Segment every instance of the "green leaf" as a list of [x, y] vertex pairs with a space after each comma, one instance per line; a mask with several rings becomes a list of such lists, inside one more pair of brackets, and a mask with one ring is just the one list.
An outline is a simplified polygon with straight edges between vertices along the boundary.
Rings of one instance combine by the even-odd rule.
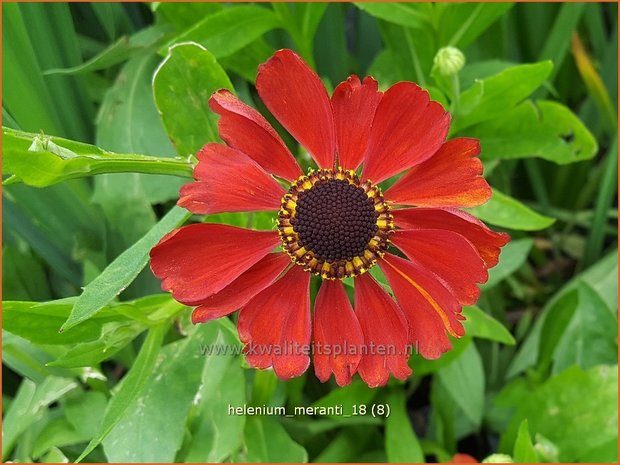
[[532, 443], [529, 431], [527, 419], [523, 419], [519, 427], [514, 446], [513, 455], [515, 463], [537, 463], [539, 460], [538, 455]]
[[51, 376], [66, 377], [70, 378], [76, 376], [77, 372], [59, 368], [47, 367], [46, 364], [55, 358], [50, 353], [34, 345], [28, 341], [3, 330], [2, 333], [2, 360], [3, 364], [15, 372], [24, 377], [32, 380], [39, 385]]
[[22, 132], [3, 127], [3, 173], [15, 175], [9, 183], [20, 182], [37, 187], [44, 187], [66, 180], [106, 173], [118, 173], [133, 172], [153, 174], [162, 174], [186, 177], [192, 177], [193, 166], [186, 160], [129, 154], [119, 154], [105, 151], [95, 146], [56, 137]]
[[368, 70], [368, 74], [375, 77], [379, 85], [379, 89], [383, 91], [387, 90], [390, 86], [399, 81], [400, 75], [398, 68], [394, 66], [395, 60], [392, 51], [386, 49], [378, 53], [372, 62]]
[[398, 80], [414, 80], [419, 83], [421, 87], [425, 88], [429, 87], [425, 78], [430, 75], [436, 50], [436, 46], [433, 35], [428, 33], [418, 33], [411, 29], [398, 26], [385, 22], [379, 22], [379, 28], [382, 38], [386, 45], [386, 50], [390, 52], [392, 60], [391, 66], [398, 71]]
[[101, 314], [94, 319], [85, 322], [63, 333], [59, 332], [60, 327], [69, 315], [75, 301], [74, 297], [55, 301], [45, 302], [5, 301], [2, 303], [3, 309], [3, 329], [37, 344], [67, 344], [97, 340], [100, 334], [102, 325], [117, 318], [109, 314], [105, 315]]
[[457, 133], [465, 128], [481, 122], [491, 120], [507, 111], [525, 99], [545, 81], [551, 72], [553, 66], [549, 60], [536, 63], [519, 65], [506, 69], [494, 76], [476, 81], [473, 86], [463, 92], [460, 97], [459, 111], [454, 117], [451, 128], [451, 133]]
[[23, 434], [26, 429], [34, 423], [45, 408], [68, 392], [74, 389], [79, 385], [73, 380], [64, 378], [52, 377], [48, 377], [38, 386], [28, 379], [23, 380], [16, 396], [11, 403], [3, 419], [2, 452], [2, 459], [6, 460], [17, 439]]
[[166, 57], [157, 70], [153, 79], [153, 87], [156, 105], [162, 117], [163, 123], [179, 154], [185, 156], [195, 154], [206, 142], [219, 140], [217, 126], [217, 116], [209, 108], [208, 101], [213, 92], [223, 88], [234, 90], [230, 80], [211, 52], [197, 43], [181, 43], [171, 47]]
[[84, 435], [90, 440], [96, 435], [99, 430], [100, 424], [106, 409], [108, 401], [107, 397], [101, 392], [92, 391], [86, 391], [74, 396], [67, 396], [64, 403], [64, 414], [66, 418], [76, 431], [80, 431]]
[[223, 8], [222, 4], [213, 2], [181, 2], [175, 3], [159, 2], [157, 4], [156, 13], [161, 15], [169, 22], [176, 27], [178, 31], [186, 30], [207, 16], [211, 15], [222, 10]]
[[507, 345], [513, 345], [517, 342], [505, 326], [476, 306], [463, 307], [463, 314], [467, 319], [463, 322], [467, 334], [475, 337], [482, 338], [503, 343]]
[[551, 30], [547, 32], [546, 40], [544, 46], [539, 55], [539, 59], [549, 59], [555, 64], [554, 69], [549, 80], [554, 81], [558, 73], [561, 68], [568, 51], [572, 35], [579, 23], [586, 6], [585, 3], [576, 3], [563, 3], [560, 7]]
[[[41, 73], [28, 30], [22, 14], [20, 5], [16, 3], [4, 5], [3, 10], [3, 36], [6, 46], [3, 51], [2, 57], [3, 67], [3, 105], [22, 128], [34, 130], [43, 129], [57, 133], [61, 131], [61, 123], [54, 105], [54, 101]], [[35, 108], [39, 111], [31, 111]]]
[[246, 420], [245, 435], [245, 446], [247, 450], [247, 461], [252, 462], [271, 462], [304, 463], [308, 461], [308, 455], [305, 449], [297, 443], [291, 439], [286, 431], [279, 422], [268, 417], [249, 416]]
[[297, 52], [302, 56], [311, 68], [316, 68], [313, 51], [315, 43], [315, 33], [328, 6], [326, 2], [316, 2], [312, 3], [306, 2], [293, 3], [277, 2], [272, 2], [271, 5], [273, 9], [278, 16], [282, 27], [285, 28], [295, 44]]
[[574, 365], [578, 365], [584, 370], [600, 364], [616, 364], [618, 359], [617, 332], [618, 322], [616, 316], [596, 292], [586, 283], [582, 282], [578, 284], [576, 293], [577, 303], [569, 323], [565, 328], [554, 352], [553, 373], [559, 373]]
[[[170, 157], [175, 156], [175, 151], [165, 131], [159, 114], [155, 105], [152, 87], [152, 76], [159, 62], [159, 57], [151, 46], [135, 56], [122, 67], [113, 86], [106, 92], [96, 123], [96, 141], [98, 145], [119, 153], [144, 153], [155, 156]], [[131, 224], [130, 219], [138, 215], [140, 211], [150, 210], [148, 203], [161, 203], [177, 197], [179, 188], [184, 180], [160, 176], [143, 176], [135, 174], [131, 176], [115, 176], [113, 180], [107, 180], [108, 186], [100, 186], [102, 179], [97, 178], [96, 195], [104, 210], [123, 211], [126, 216], [119, 218], [108, 217], [114, 224], [118, 221]], [[143, 30], [135, 36], [144, 36], [147, 42], [157, 41], [164, 33], [160, 27], [151, 27]], [[143, 225], [146, 229], [139, 232], [140, 237], [148, 228], [148, 223]], [[123, 201], [124, 208], [118, 206]], [[117, 187], [108, 190], [104, 187]], [[138, 220], [133, 223], [144, 223]]]
[[429, 30], [431, 25], [430, 21], [428, 5], [421, 3], [402, 3], [398, 2], [394, 3], [357, 2], [353, 3], [360, 9], [377, 18], [382, 19], [400, 25], [416, 29]]
[[484, 205], [470, 209], [471, 213], [484, 221], [494, 225], [511, 229], [529, 231], [545, 229], [554, 223], [554, 219], [540, 214], [526, 206], [519, 201], [502, 193], [493, 188], [493, 194], [491, 199]]
[[120, 255], [96, 278], [86, 286], [76, 302], [69, 317], [60, 330], [64, 331], [91, 317], [100, 310], [125, 289], [148, 263], [150, 250], [156, 245], [163, 236], [182, 223], [190, 216], [188, 212], [178, 207], [174, 207], [143, 237], [131, 247]]
[[403, 389], [399, 388], [391, 391], [388, 395], [386, 401], [390, 408], [390, 414], [385, 421], [385, 446], [388, 462], [393, 463], [421, 463], [425, 462], [423, 453], [417, 437], [411, 425], [407, 408], [405, 395]]
[[150, 330], [140, 351], [133, 365], [119, 385], [118, 389], [109, 402], [98, 433], [91, 441], [75, 462], [80, 462], [94, 450], [125, 415], [133, 403], [143, 391], [156, 364], [158, 353], [168, 326], [162, 323]]
[[[350, 463], [355, 462], [355, 458], [362, 454], [368, 447], [370, 441], [376, 437], [376, 429], [362, 426], [356, 427], [355, 426], [348, 428], [343, 428], [313, 461], [316, 463]], [[384, 457], [380, 462], [386, 462]]]
[[498, 264], [489, 270], [489, 280], [480, 287], [484, 290], [491, 288], [512, 274], [524, 264], [533, 245], [533, 240], [528, 237], [523, 239], [513, 240], [504, 246], [501, 251]]
[[[21, 247], [11, 244], [11, 234], [5, 232], [2, 253], [3, 258], [2, 263], [2, 297], [6, 300], [25, 300], [44, 301], [51, 298], [51, 293], [45, 270], [43, 261], [37, 256], [33, 252], [29, 247]], [[6, 208], [7, 201], [4, 205]]]
[[74, 74], [87, 73], [105, 69], [128, 59], [134, 53], [142, 47], [134, 44], [126, 37], [122, 37], [109, 46], [104, 50], [89, 60], [77, 66], [66, 68], [55, 68], [44, 71], [42, 75], [65, 74]]
[[551, 361], [556, 348], [575, 312], [579, 303], [578, 289], [572, 289], [571, 291], [564, 294], [559, 299], [555, 300], [544, 320], [543, 329], [545, 336], [540, 345], [539, 352], [539, 366], [547, 368]]
[[[171, 304], [182, 308], [182, 304], [176, 304], [168, 294], [160, 294], [145, 297], [131, 301], [113, 302], [106, 306], [91, 318], [63, 332], [58, 331], [70, 314], [78, 297], [73, 297], [45, 302], [17, 301], [3, 301], [3, 329], [9, 332], [36, 344], [55, 345], [95, 342], [102, 343], [102, 349], [108, 350], [116, 344], [112, 343], [119, 334], [111, 327], [102, 334], [105, 325], [112, 322], [121, 323], [116, 329], [122, 332], [122, 327], [132, 320], [140, 322], [144, 326], [149, 326], [162, 321], [158, 315], [158, 311], [165, 309]], [[67, 357], [66, 353], [49, 365], [54, 365]], [[86, 343], [73, 348], [80, 351], [85, 350]]]
[[[198, 395], [200, 400], [197, 408], [196, 423], [192, 428], [192, 442], [183, 461], [193, 463], [211, 463], [222, 462], [240, 447], [242, 443], [246, 417], [242, 415], [229, 415], [227, 406], [243, 406], [246, 402], [246, 392], [244, 370], [238, 357], [223, 357], [214, 353], [204, 355], [205, 361], [200, 389]], [[232, 347], [241, 345], [234, 334], [214, 322], [207, 325], [209, 330], [216, 329], [216, 337], [211, 339], [211, 344]]]
[[280, 20], [270, 9], [252, 5], [227, 8], [208, 16], [172, 40], [169, 44], [177, 44], [185, 42], [194, 42], [201, 45], [217, 58], [228, 56], [239, 50], [272, 29], [280, 26]]
[[87, 435], [80, 431], [75, 429], [65, 418], [61, 416], [53, 419], [47, 422], [34, 441], [31, 454], [34, 459], [39, 458], [49, 451], [58, 447], [62, 447], [84, 443], [91, 439]]
[[480, 356], [474, 344], [470, 344], [459, 357], [448, 365], [437, 372], [438, 379], [469, 420], [475, 425], [481, 424], [484, 407], [485, 373]]
[[[618, 410], [618, 381], [617, 366], [599, 366], [586, 371], [573, 367], [547, 381], [518, 403], [518, 407], [507, 430], [502, 436], [499, 451], [510, 452], [522, 421], [527, 418], [531, 429], [547, 438], [559, 448], [559, 461], [564, 463], [591, 462], [594, 455], [602, 462], [617, 462]], [[607, 447], [612, 440], [617, 446], [612, 448]], [[602, 457], [601, 452], [606, 452]]]
[[[143, 50], [123, 65], [113, 85], [105, 94], [96, 123], [96, 144], [121, 153], [144, 153], [165, 157], [172, 157], [176, 153], [165, 131], [154, 101], [152, 89], [152, 76], [160, 60], [154, 46]], [[116, 257], [148, 232], [158, 220], [151, 205], [178, 198], [179, 187], [187, 180], [166, 176], [132, 173], [97, 176], [92, 201], [100, 205], [110, 226], [106, 251], [107, 257]], [[126, 297], [131, 298], [159, 291], [159, 284], [150, 273], [141, 272], [126, 292]], [[145, 37], [147, 42], [157, 41], [163, 34], [161, 27], [155, 26], [143, 30], [134, 36]]]
[[247, 46], [232, 55], [222, 58], [218, 60], [222, 67], [224, 67], [227, 71], [235, 73], [242, 77], [252, 84], [255, 83], [258, 67], [272, 56], [275, 50], [263, 38], [259, 38]]
[[513, 6], [512, 2], [491, 3], [467, 2], [461, 3], [449, 3], [442, 5], [435, 5], [436, 9], [443, 9], [438, 26], [439, 38], [439, 46], [451, 45], [464, 49], [478, 37]]
[[582, 263], [587, 266], [592, 263], [601, 255], [605, 245], [607, 218], [609, 208], [614, 209], [614, 202], [617, 195], [617, 185], [618, 185], [616, 173], [618, 172], [618, 139], [616, 134], [607, 152], [605, 161], [602, 167], [604, 174], [600, 184], [595, 202], [595, 210], [591, 225], [592, 225], [584, 250]]
[[[373, 400], [377, 393], [376, 389], [371, 389], [359, 379], [354, 379], [351, 384], [341, 389], [333, 390], [313, 403], [311, 407], [328, 407], [336, 405], [342, 405], [344, 414], [352, 414], [354, 405], [368, 404]], [[334, 419], [342, 419], [342, 416], [335, 416]]]
[[410, 358], [409, 365], [413, 371], [413, 375], [419, 377], [434, 373], [451, 363], [461, 355], [472, 342], [474, 340], [468, 334], [463, 337], [452, 340], [452, 349], [445, 353], [439, 358], [435, 360], [428, 360], [416, 353]]
[[60, 449], [55, 447], [50, 449], [43, 459], [41, 463], [68, 463], [69, 460]]
[[318, 2], [314, 3], [308, 2], [299, 2], [301, 3], [292, 4], [297, 8], [295, 12], [300, 25], [300, 34], [307, 38], [313, 39], [320, 22], [328, 6], [328, 2]]
[[472, 62], [467, 62], [463, 68], [459, 73], [460, 86], [464, 88], [468, 88], [474, 85], [476, 81], [493, 76], [511, 67], [515, 66], [515, 62], [506, 61], [498, 59], [491, 59], [493, 60], [488, 60]]
[[467, 134], [480, 139], [482, 148], [481, 158], [484, 160], [511, 159], [538, 157], [560, 164], [567, 164], [592, 158], [597, 152], [598, 145], [594, 137], [578, 118], [564, 105], [554, 102], [541, 100], [534, 103], [526, 101], [495, 119], [480, 124], [468, 129]]
[[80, 286], [83, 282], [82, 272], [78, 260], [91, 258], [103, 246], [104, 225], [99, 211], [90, 204], [88, 198], [90, 193], [85, 182], [77, 181], [46, 187], [41, 190], [33, 189], [25, 185], [16, 185], [6, 186], [3, 190], [3, 225], [6, 236], [18, 238], [18, 242], [24, 240], [50, 267], [60, 279], [51, 280], [52, 289], [61, 294], [70, 294], [75, 292], [74, 287]]
[[[71, 10], [67, 3], [60, 3], [52, 5], [33, 4], [20, 6], [27, 29], [40, 69], [76, 66], [81, 62], [80, 40], [76, 32]], [[50, 133], [60, 135], [79, 140], [88, 140], [91, 134], [90, 123], [94, 117], [95, 110], [85, 90], [86, 81], [80, 76], [45, 76], [44, 80], [53, 100], [53, 107], [45, 110], [41, 104], [31, 107], [24, 107], [32, 114], [51, 110], [57, 113], [62, 126], [59, 131], [43, 126], [34, 127], [21, 124], [22, 129], [35, 131], [44, 130]], [[32, 69], [31, 74], [39, 73], [39, 70]]]
[[145, 325], [135, 322], [111, 322], [103, 325], [99, 339], [92, 341], [78, 344], [48, 364], [50, 366], [66, 367], [67, 368], [97, 366], [98, 363], [111, 357], [127, 345], [146, 329]]
[[148, 462], [157, 463], [174, 462], [175, 456], [181, 445], [185, 431], [186, 419], [199, 389], [205, 358], [201, 351], [203, 345], [212, 343], [217, 335], [219, 326], [217, 322], [206, 326], [194, 326], [188, 336], [165, 347], [160, 351], [157, 361], [144, 390], [133, 402], [123, 417], [113, 428], [103, 442], [104, 450], [109, 461], [114, 463], [127, 462]]
[[[513, 376], [536, 364], [544, 353], [545, 359], [550, 360], [550, 355], [563, 333], [567, 323], [561, 323], [570, 319], [570, 312], [564, 306], [574, 310], [577, 304], [577, 290], [580, 283], [584, 282], [597, 293], [607, 306], [617, 313], [618, 303], [618, 267], [617, 250], [610, 253], [594, 265], [575, 277], [549, 300], [543, 309], [531, 332], [511, 362], [508, 370], [507, 377]], [[548, 331], [558, 325], [562, 328], [557, 331], [558, 337], [555, 330], [550, 335]], [[559, 317], [551, 317], [556, 311]], [[562, 306], [558, 307], [558, 303], [563, 300]], [[548, 324], [547, 319], [556, 321]]]

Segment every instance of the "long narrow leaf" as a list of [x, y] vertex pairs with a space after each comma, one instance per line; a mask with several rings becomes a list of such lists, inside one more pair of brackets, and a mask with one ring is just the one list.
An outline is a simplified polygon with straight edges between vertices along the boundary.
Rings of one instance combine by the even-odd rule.
[[121, 419], [133, 402], [143, 391], [157, 361], [157, 356], [165, 334], [168, 328], [164, 323], [151, 329], [144, 343], [136, 360], [131, 369], [121, 383], [120, 387], [109, 403], [98, 434], [91, 441], [76, 461], [80, 462], [97, 447], [112, 429]]
[[69, 317], [62, 327], [60, 331], [68, 329], [89, 318], [95, 314], [125, 289], [136, 277], [148, 262], [149, 252], [166, 233], [183, 223], [191, 215], [186, 211], [176, 206], [165, 216], [143, 237], [119, 256], [96, 278], [87, 285], [75, 304]]

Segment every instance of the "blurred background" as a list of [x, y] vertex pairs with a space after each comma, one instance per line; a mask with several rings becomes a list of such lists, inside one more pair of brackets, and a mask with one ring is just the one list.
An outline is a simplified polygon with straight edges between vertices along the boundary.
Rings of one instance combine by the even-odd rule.
[[[617, 128], [618, 12], [616, 3], [271, 3], [2, 3], [2, 122], [3, 126], [2, 261], [3, 326], [2, 339], [3, 461], [72, 462], [85, 453], [87, 462], [397, 462], [450, 461], [456, 453], [521, 462], [617, 462]], [[213, 90], [232, 85], [239, 97], [269, 117], [305, 168], [310, 159], [268, 114], [253, 88], [257, 67], [278, 48], [295, 49], [317, 71], [330, 91], [351, 73], [375, 76], [383, 90], [401, 79], [417, 82], [454, 114], [451, 134], [480, 138], [486, 177], [496, 192], [492, 201], [471, 211], [495, 229], [509, 232], [513, 238], [483, 290], [478, 306], [468, 309], [468, 336], [454, 343], [454, 349], [435, 362], [412, 356], [413, 377], [405, 383], [392, 381], [384, 388], [371, 390], [357, 379], [347, 389], [318, 382], [312, 372], [289, 382], [278, 381], [271, 371], [250, 370], [239, 357], [204, 356], [199, 349], [209, 343], [239, 344], [231, 318], [193, 328], [188, 321], [189, 309], [174, 303], [136, 256], [139, 241], [160, 224], [170, 229], [187, 217], [165, 218], [186, 178], [158, 174], [87, 172], [63, 177], [65, 167], [18, 162], [37, 135], [63, 137], [34, 150], [64, 159], [98, 150], [184, 160], [214, 136], [215, 119], [205, 103]], [[228, 404], [265, 406], [390, 406], [390, 414], [291, 418], [229, 416]], [[91, 291], [112, 273], [125, 279], [120, 298], [96, 296], [105, 308], [67, 331], [58, 333], [85, 287]], [[434, 56], [444, 46], [460, 48], [467, 62], [456, 74], [442, 74]], [[205, 219], [260, 228], [271, 223], [263, 215], [225, 214]], [[170, 45], [183, 42], [201, 44], [186, 55], [168, 53]]]

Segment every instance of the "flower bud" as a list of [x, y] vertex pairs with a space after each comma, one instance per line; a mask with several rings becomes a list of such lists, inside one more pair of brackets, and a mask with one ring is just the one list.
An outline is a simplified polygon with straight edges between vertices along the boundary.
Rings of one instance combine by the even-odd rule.
[[465, 55], [458, 49], [452, 46], [448, 46], [440, 49], [435, 56], [434, 61], [434, 66], [440, 75], [447, 76], [453, 75], [459, 72], [463, 67], [465, 63]]

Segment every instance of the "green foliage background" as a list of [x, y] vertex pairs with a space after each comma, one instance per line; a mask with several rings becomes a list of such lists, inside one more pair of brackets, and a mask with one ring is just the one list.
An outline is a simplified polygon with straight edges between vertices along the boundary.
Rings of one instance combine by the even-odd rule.
[[[402, 3], [144, 4], [3, 4], [3, 284], [3, 436], [2, 460], [57, 462], [80, 459], [91, 462], [279, 462], [398, 462], [447, 461], [458, 451], [482, 459], [493, 453], [509, 454], [516, 462], [617, 462], [617, 446], [617, 33], [617, 4]], [[290, 382], [277, 381], [272, 372], [248, 369], [240, 358], [201, 354], [204, 345], [239, 344], [233, 321], [227, 318], [194, 328], [188, 321], [189, 310], [165, 295], [146, 267], [149, 249], [166, 233], [189, 219], [189, 213], [174, 206], [179, 187], [191, 177], [192, 155], [204, 142], [217, 140], [216, 120], [206, 104], [210, 93], [225, 86], [266, 114], [253, 86], [257, 67], [282, 46], [295, 49], [316, 69], [330, 90], [351, 73], [375, 75], [383, 89], [400, 80], [417, 81], [454, 114], [451, 134], [480, 138], [485, 172], [496, 194], [473, 214], [512, 236], [476, 307], [466, 308], [468, 336], [454, 342], [454, 349], [435, 362], [412, 356], [413, 377], [405, 383], [392, 380], [386, 388], [371, 390], [357, 380], [344, 389], [318, 382], [311, 372]], [[366, 416], [247, 417], [228, 415], [228, 405], [312, 406], [368, 406]], [[447, 44], [461, 48], [468, 62], [455, 81], [440, 76], [432, 66], [436, 51]], [[205, 220], [268, 229], [272, 218], [263, 214], [223, 214]], [[276, 125], [304, 168], [309, 157]], [[390, 415], [371, 415], [377, 405], [390, 405]]]

